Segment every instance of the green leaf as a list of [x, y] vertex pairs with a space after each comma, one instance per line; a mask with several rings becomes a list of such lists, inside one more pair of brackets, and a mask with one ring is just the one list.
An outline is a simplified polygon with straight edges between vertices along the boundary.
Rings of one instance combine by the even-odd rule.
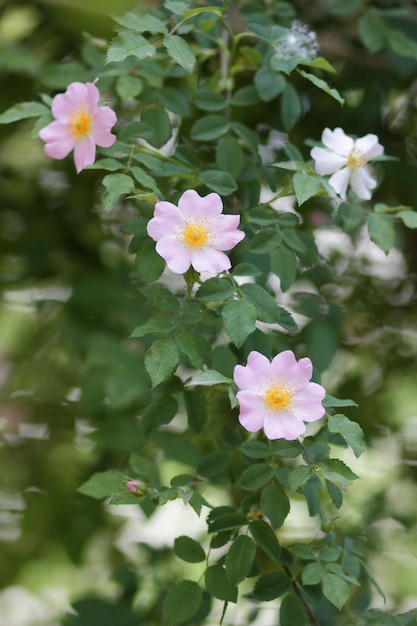
[[226, 571], [221, 565], [214, 565], [207, 568], [205, 572], [205, 582], [207, 591], [216, 598], [228, 602], [237, 602], [238, 590], [236, 585], [230, 582], [227, 576]]
[[209, 521], [209, 525], [208, 532], [211, 533], [225, 532], [225, 531], [238, 529], [247, 524], [248, 522], [247, 518], [243, 514], [237, 513], [228, 513], [218, 517], [214, 519]]
[[102, 472], [98, 472], [94, 474], [78, 488], [78, 491], [83, 494], [91, 497], [95, 499], [100, 500], [113, 495], [115, 493], [123, 488], [125, 480], [123, 475], [121, 472], [114, 470], [109, 470]]
[[236, 135], [242, 139], [242, 140], [252, 152], [256, 155], [258, 155], [259, 145], [259, 137], [257, 133], [247, 126], [239, 122], [232, 122], [231, 126], [233, 131]]
[[189, 104], [189, 95], [185, 89], [176, 89], [172, 87], [164, 87], [158, 93], [160, 101], [166, 109], [182, 117], [189, 116], [191, 112]]
[[157, 318], [155, 317], [148, 320], [140, 326], [135, 328], [131, 333], [130, 337], [142, 337], [148, 334], [158, 334], [165, 335], [169, 333], [172, 329], [172, 323], [168, 320], [164, 318]]
[[130, 56], [134, 56], [140, 59], [144, 59], [148, 56], [153, 56], [156, 51], [154, 46], [148, 43], [148, 41], [140, 34], [130, 31], [122, 30], [117, 37], [112, 40], [108, 48], [107, 53], [106, 63], [114, 62], [118, 63]]
[[194, 99], [194, 103], [199, 109], [212, 112], [216, 111], [220, 111], [226, 108], [227, 104], [226, 98], [221, 94], [207, 90], [203, 89], [199, 89]]
[[287, 132], [292, 129], [300, 117], [302, 112], [301, 102], [297, 91], [291, 83], [287, 83], [284, 89], [281, 101], [281, 117], [284, 127]]
[[339, 433], [344, 438], [346, 442], [352, 449], [356, 457], [358, 457], [364, 452], [364, 434], [361, 427], [357, 423], [352, 421], [342, 414], [338, 414], [328, 417], [328, 430], [333, 433]]
[[127, 75], [122, 75], [117, 79], [116, 86], [116, 91], [119, 96], [122, 100], [127, 100], [135, 97], [139, 95], [143, 90], [143, 81], [139, 78], [135, 76]]
[[272, 480], [274, 473], [274, 468], [265, 463], [257, 463], [246, 468], [241, 475], [240, 483], [243, 489], [248, 490], [254, 490], [262, 487]]
[[[271, 572], [263, 575], [257, 580], [252, 594], [255, 599], [259, 601], [271, 601], [287, 592], [291, 587], [291, 580], [285, 572]], [[295, 621], [292, 626], [299, 625]]]
[[313, 473], [311, 467], [306, 465], [298, 465], [295, 469], [291, 470], [287, 481], [288, 487], [291, 491], [295, 492], [307, 482], [311, 477]]
[[186, 18], [192, 17], [196, 15], [200, 15], [204, 13], [208, 13], [213, 14], [219, 17], [223, 15], [223, 12], [221, 8], [213, 6], [208, 6], [204, 7], [200, 7], [192, 9], [188, 9], [183, 11], [182, 15]]
[[200, 172], [199, 177], [200, 181], [213, 191], [223, 196], [231, 195], [237, 188], [236, 182], [232, 175], [228, 172], [215, 169], [209, 169]]
[[230, 465], [230, 454], [224, 450], [215, 450], [203, 456], [198, 462], [196, 468], [197, 474], [198, 474], [206, 478], [211, 478], [225, 471]]
[[324, 573], [322, 583], [324, 596], [337, 608], [341, 610], [348, 600], [350, 589], [349, 584], [344, 580], [335, 574], [331, 573]]
[[255, 331], [255, 327], [257, 316], [255, 307], [251, 304], [243, 300], [230, 300], [223, 308], [222, 313], [222, 317], [225, 329], [232, 342], [239, 348], [242, 345], [249, 335]]
[[217, 145], [216, 152], [216, 163], [221, 170], [229, 172], [233, 178], [237, 178], [241, 172], [244, 164], [244, 158], [242, 149], [239, 143], [234, 137], [228, 135], [220, 138]]
[[154, 178], [149, 175], [146, 171], [136, 165], [131, 168], [131, 172], [134, 177], [139, 183], [143, 187], [147, 189], [151, 189], [157, 196], [162, 196], [162, 194], [158, 187]]
[[163, 42], [170, 57], [190, 74], [193, 70], [196, 60], [194, 53], [188, 43], [181, 36], [168, 34], [164, 38]]
[[285, 78], [280, 74], [263, 65], [256, 73], [254, 79], [254, 83], [260, 98], [267, 102], [272, 100], [284, 90], [286, 83]]
[[283, 599], [279, 610], [280, 626], [294, 626], [295, 624], [298, 626], [305, 626], [307, 623], [307, 616], [302, 600], [293, 592], [286, 594]]
[[208, 416], [207, 407], [204, 395], [199, 390], [193, 389], [184, 389], [184, 402], [188, 421], [188, 425], [191, 430], [198, 433], [202, 432], [206, 425]]
[[408, 57], [417, 60], [417, 45], [416, 41], [412, 39], [405, 35], [402, 31], [385, 27], [385, 36], [388, 44], [391, 49], [397, 54], [404, 57]]
[[371, 213], [368, 217], [368, 229], [371, 240], [375, 243], [387, 254], [395, 243], [395, 230], [391, 219], [386, 215], [379, 213]]
[[211, 141], [220, 137], [226, 133], [229, 128], [229, 124], [223, 116], [215, 115], [214, 114], [200, 117], [193, 125], [190, 132], [193, 139], [199, 141]]
[[293, 177], [293, 184], [298, 206], [300, 206], [310, 198], [316, 195], [321, 187], [321, 183], [319, 178], [315, 176], [302, 172], [297, 172]]
[[279, 561], [281, 556], [281, 548], [274, 532], [269, 524], [263, 520], [255, 520], [250, 523], [249, 528], [250, 532], [256, 543], [273, 561]]
[[214, 277], [203, 282], [196, 294], [196, 299], [205, 302], [225, 302], [235, 295], [235, 288], [229, 279]]
[[178, 409], [178, 403], [172, 396], [164, 394], [159, 396], [155, 394], [151, 401], [147, 405], [142, 415], [140, 423], [145, 437], [162, 425], [170, 423], [177, 413]]
[[169, 117], [166, 111], [161, 108], [148, 108], [142, 113], [141, 120], [141, 136], [155, 147], [160, 148], [168, 141], [171, 136], [171, 125]]
[[318, 468], [320, 468], [325, 478], [339, 486], [344, 487], [350, 485], [351, 482], [359, 478], [355, 473], [340, 460], [336, 459], [325, 459], [320, 461], [316, 464]]
[[140, 278], [146, 283], [150, 283], [158, 279], [165, 269], [165, 261], [160, 257], [156, 251], [154, 241], [149, 238], [141, 242], [140, 248], [137, 252], [135, 265]]
[[358, 405], [356, 402], [350, 399], [339, 399], [332, 396], [328, 394], [327, 393], [323, 401], [323, 406], [327, 407], [325, 408], [332, 407], [345, 407], [350, 406], [357, 407]]
[[276, 248], [271, 257], [271, 269], [274, 274], [277, 275], [280, 281], [281, 290], [285, 292], [290, 288], [295, 281], [297, 276], [297, 264], [293, 253], [284, 245], [281, 245]]
[[249, 106], [256, 106], [260, 104], [260, 100], [257, 92], [254, 86], [248, 85], [237, 90], [233, 95], [231, 103], [234, 106], [246, 107]]
[[172, 336], [181, 353], [185, 355], [189, 360], [191, 365], [197, 369], [201, 369], [205, 366], [200, 352], [199, 345], [193, 334], [184, 327], [179, 327], [174, 332]]
[[151, 285], [153, 286], [144, 287], [139, 290], [149, 302], [152, 305], [157, 309], [175, 313], [179, 310], [179, 305], [178, 298], [168, 289], [160, 285]]
[[251, 538], [245, 535], [238, 535], [230, 547], [226, 555], [225, 564], [227, 577], [232, 584], [238, 584], [243, 581], [251, 570], [255, 556], [256, 548], [255, 544]]
[[343, 15], [351, 13], [357, 10], [362, 6], [363, 0], [330, 0], [330, 12], [339, 15]]
[[302, 583], [305, 585], [315, 585], [321, 583], [324, 574], [326, 570], [321, 564], [316, 562], [312, 562], [307, 564], [304, 568], [302, 574]]
[[39, 117], [48, 113], [49, 113], [50, 109], [42, 103], [36, 102], [23, 102], [9, 108], [0, 115], [0, 124], [7, 124], [24, 119], [35, 117]]
[[165, 33], [167, 29], [165, 22], [154, 16], [139, 9], [131, 11], [122, 16], [112, 16], [113, 20], [128, 29], [133, 30], [138, 33], [148, 32], [153, 34], [160, 33]]
[[202, 590], [197, 583], [187, 580], [183, 580], [171, 586], [163, 602], [163, 616], [164, 622], [173, 625], [184, 623], [192, 618], [196, 613], [201, 605], [202, 597]]
[[128, 194], [134, 189], [134, 183], [131, 177], [124, 174], [117, 173], [113, 174], [109, 174], [104, 177], [102, 182], [105, 188], [105, 191], [102, 196], [102, 201], [104, 209], [108, 213], [116, 206], [118, 199], [121, 195]]
[[251, 283], [242, 284], [239, 290], [244, 300], [253, 305], [256, 309], [257, 319], [266, 323], [280, 323], [280, 309], [272, 295], [269, 294], [262, 286]]
[[195, 386], [199, 385], [206, 386], [210, 386], [220, 384], [225, 384], [230, 385], [231, 379], [224, 376], [219, 372], [215, 370], [207, 370], [194, 375], [190, 380], [187, 385], [190, 386]]
[[417, 212], [416, 212], [409, 210], [403, 210], [405, 211], [400, 211], [397, 215], [398, 219], [399, 217], [405, 225], [406, 226], [411, 229], [416, 229], [417, 227]]
[[183, 560], [190, 563], [196, 563], [201, 562], [205, 560], [205, 553], [199, 542], [187, 536], [180, 536], [175, 539], [174, 544], [174, 551], [177, 556]]
[[308, 80], [317, 87], [333, 98], [342, 105], [344, 104], [345, 100], [335, 88], [331, 88], [326, 81], [312, 74], [300, 69], [296, 70], [306, 79]]
[[243, 453], [250, 458], [260, 459], [265, 458], [271, 455], [271, 451], [269, 447], [266, 443], [259, 441], [254, 440], [250, 440], [243, 443], [241, 448]]
[[281, 487], [274, 482], [270, 482], [261, 492], [260, 507], [263, 512], [269, 520], [273, 528], [276, 529], [280, 528], [283, 524], [290, 511], [290, 502], [286, 493]]
[[342, 220], [343, 225], [343, 229], [348, 233], [354, 230], [363, 223], [364, 215], [363, 208], [359, 205], [347, 203], [342, 203], [339, 207], [338, 211], [338, 215]]
[[369, 12], [361, 16], [358, 21], [358, 30], [361, 41], [370, 52], [374, 53], [380, 51], [384, 47], [385, 41], [385, 29], [383, 20], [377, 14]]
[[153, 388], [154, 387], [168, 378], [174, 371], [180, 361], [180, 353], [175, 343], [169, 339], [157, 339], [152, 345], [150, 349], [146, 352], [145, 359], [145, 367], [151, 379]]

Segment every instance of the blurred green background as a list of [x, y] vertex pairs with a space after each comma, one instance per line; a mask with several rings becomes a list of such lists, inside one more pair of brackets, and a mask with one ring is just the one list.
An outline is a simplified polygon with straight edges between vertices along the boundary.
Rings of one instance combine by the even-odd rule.
[[[176, 564], [167, 560], [164, 537], [155, 545], [137, 544], [133, 533], [129, 551], [115, 541], [130, 523], [75, 491], [93, 472], [124, 465], [127, 455], [137, 447], [136, 416], [148, 400], [148, 381], [139, 347], [126, 340], [132, 330], [146, 319], [127, 237], [119, 232], [119, 223], [132, 215], [131, 206], [107, 216], [100, 207], [100, 174], [90, 169], [77, 176], [71, 158], [56, 163], [46, 158], [31, 119], [0, 128], [0, 612], [7, 616], [6, 626], [69, 624], [91, 624], [127, 626], [138, 623], [129, 608], [139, 581], [143, 592], [134, 601], [146, 624], [160, 624], [160, 600]], [[361, 478], [349, 491], [335, 527], [363, 538], [363, 548], [387, 597], [387, 607], [399, 612], [417, 606], [417, 312], [416, 279], [417, 241], [415, 231], [398, 230], [403, 253], [393, 251], [388, 257], [358, 236], [355, 249], [346, 238], [336, 239], [319, 228], [316, 235], [337, 269], [337, 280], [316, 275], [311, 278], [322, 283], [332, 305], [324, 317], [304, 298], [301, 286], [291, 302], [293, 310], [310, 318], [301, 338], [309, 355], [324, 371], [323, 382], [336, 396], [352, 398], [360, 405], [348, 415], [360, 423], [366, 434], [368, 448], [362, 459], [348, 461]], [[334, 16], [323, 2], [318, 8], [300, 0], [293, 3], [304, 20], [317, 32], [322, 52], [339, 71], [332, 81], [348, 102], [340, 110], [324, 93], [305, 87], [305, 114], [290, 138], [308, 157], [307, 138], [319, 139], [324, 126], [342, 126], [346, 132], [360, 136], [375, 131], [389, 154], [400, 159], [383, 164], [384, 180], [375, 200], [417, 207], [416, 155], [417, 119], [415, 86], [417, 61], [405, 56], [368, 53], [359, 45], [356, 14]], [[53, 0], [42, 2], [0, 2], [0, 113], [16, 103], [63, 91], [71, 80], [92, 80], [91, 67], [104, 66], [105, 43], [113, 36], [112, 12], [122, 13], [136, 3], [130, 0]], [[290, 518], [288, 536], [309, 536], [311, 521]], [[414, 38], [417, 34], [416, 23], [394, 15], [392, 21]], [[306, 217], [322, 212], [326, 223], [326, 208], [317, 198], [306, 205]], [[273, 102], [265, 110], [265, 123], [277, 124]], [[70, 602], [78, 602], [79, 618], [71, 617]], [[371, 590], [363, 589], [365, 607]], [[68, 609], [66, 619], [57, 617]]]

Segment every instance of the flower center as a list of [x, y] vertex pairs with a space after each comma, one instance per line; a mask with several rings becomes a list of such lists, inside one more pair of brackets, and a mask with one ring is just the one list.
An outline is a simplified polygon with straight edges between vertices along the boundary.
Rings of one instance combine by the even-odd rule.
[[263, 399], [268, 409], [275, 411], [285, 410], [290, 406], [293, 394], [289, 388], [279, 384], [275, 384], [267, 388], [265, 393]]
[[75, 140], [79, 140], [83, 138], [88, 135], [91, 131], [91, 117], [89, 111], [85, 107], [81, 106], [72, 113], [70, 119], [69, 124], [72, 135]]
[[186, 222], [181, 234], [181, 239], [189, 248], [193, 249], [200, 249], [204, 247], [208, 242], [210, 237], [210, 231], [208, 225], [201, 220], [197, 219], [193, 221]]
[[363, 154], [358, 148], [354, 147], [350, 152], [347, 158], [347, 166], [352, 169], [357, 169], [363, 165], [366, 161], [366, 159]]

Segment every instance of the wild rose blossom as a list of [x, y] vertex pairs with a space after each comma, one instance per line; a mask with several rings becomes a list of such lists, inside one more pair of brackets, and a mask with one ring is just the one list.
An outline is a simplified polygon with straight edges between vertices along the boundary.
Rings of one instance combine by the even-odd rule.
[[369, 200], [371, 196], [370, 191], [376, 187], [377, 182], [370, 174], [366, 165], [368, 161], [382, 155], [385, 149], [379, 143], [378, 137], [374, 134], [368, 134], [356, 140], [346, 135], [342, 129], [338, 127], [333, 130], [326, 128], [322, 134], [322, 142], [326, 148], [314, 147], [311, 151], [311, 155], [315, 162], [315, 170], [320, 175], [332, 174], [328, 182], [342, 199], [346, 199], [347, 188], [349, 184], [358, 197], [365, 200]]
[[250, 432], [256, 432], [263, 428], [267, 438], [293, 440], [305, 432], [306, 428], [305, 422], [312, 422], [321, 418], [325, 412], [322, 402], [326, 392], [322, 386], [310, 381], [312, 374], [312, 364], [309, 358], [303, 358], [297, 361], [294, 354], [290, 349], [280, 353], [271, 360], [255, 350], [249, 353], [246, 366], [236, 365], [234, 369], [234, 381], [240, 390], [236, 395], [240, 406], [239, 421], [244, 428]]
[[167, 201], [158, 201], [155, 206], [154, 216], [147, 225], [147, 231], [150, 237], [156, 241], [156, 251], [166, 262], [171, 271], [178, 274], [184, 274], [191, 266], [198, 272], [204, 271], [215, 274], [231, 268], [230, 259], [223, 251], [232, 249], [236, 245], [244, 238], [244, 233], [237, 229], [240, 219], [238, 215], [226, 215], [222, 214], [223, 205], [221, 197], [216, 193], [211, 193], [203, 197], [194, 190], [187, 190], [181, 196], [178, 203], [178, 207]]
[[130, 480], [125, 483], [125, 485], [130, 492], [137, 494], [144, 494], [146, 489], [146, 488], [143, 482], [138, 480]]
[[77, 173], [87, 166], [95, 162], [96, 145], [109, 148], [117, 138], [109, 130], [117, 122], [116, 114], [109, 106], [98, 106], [100, 94], [95, 84], [98, 79], [91, 83], [72, 82], [64, 93], [58, 94], [53, 98], [51, 109], [55, 120], [39, 131], [40, 138], [46, 142], [44, 149], [46, 154], [53, 159], [63, 159], [73, 150]]

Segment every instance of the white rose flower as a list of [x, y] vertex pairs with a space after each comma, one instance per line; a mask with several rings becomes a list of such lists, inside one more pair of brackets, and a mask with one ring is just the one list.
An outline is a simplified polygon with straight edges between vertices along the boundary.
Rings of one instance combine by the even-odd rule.
[[370, 191], [376, 187], [377, 182], [370, 174], [366, 165], [368, 161], [382, 155], [384, 150], [375, 134], [368, 134], [356, 140], [346, 135], [341, 128], [330, 129], [326, 127], [322, 134], [322, 142], [326, 148], [314, 147], [311, 151], [311, 156], [315, 161], [315, 170], [320, 175], [332, 174], [329, 180], [329, 184], [342, 199], [346, 199], [346, 193], [349, 183], [357, 197], [368, 201], [371, 197]]

